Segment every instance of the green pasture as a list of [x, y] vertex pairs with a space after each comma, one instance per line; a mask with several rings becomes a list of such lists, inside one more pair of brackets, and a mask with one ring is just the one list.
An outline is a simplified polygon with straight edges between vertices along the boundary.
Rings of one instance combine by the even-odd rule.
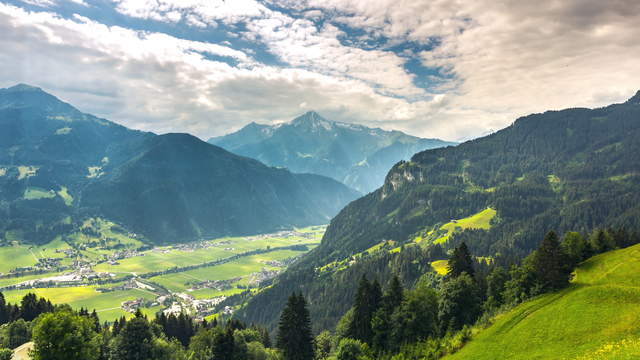
[[632, 247], [599, 255], [583, 263], [577, 270], [572, 285], [561, 291], [544, 295], [524, 303], [497, 317], [492, 325], [474, 335], [471, 341], [458, 352], [445, 359], [575, 359], [579, 360], [602, 359], [640, 359], [640, 263], [640, 244]]
[[[289, 250], [281, 250], [262, 254], [244, 257], [231, 262], [214, 266], [200, 268], [184, 272], [163, 275], [150, 278], [150, 280], [159, 284], [172, 291], [181, 292], [188, 288], [187, 282], [200, 282], [208, 280], [226, 280], [238, 277], [245, 277], [264, 268], [274, 268], [263, 263], [264, 261], [281, 260], [301, 254], [301, 252]], [[241, 281], [240, 284], [246, 284], [246, 281]]]

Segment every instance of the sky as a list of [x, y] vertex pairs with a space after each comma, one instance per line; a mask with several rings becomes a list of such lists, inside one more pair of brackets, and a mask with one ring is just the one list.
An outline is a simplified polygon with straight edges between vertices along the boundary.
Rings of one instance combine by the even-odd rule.
[[272, 124], [288, 121], [312, 109], [327, 119], [403, 131], [413, 135], [459, 141], [481, 136], [509, 125], [521, 115], [573, 107], [598, 107], [628, 99], [640, 88], [640, 0], [541, 0], [537, 1], [451, 0], [13, 0], [0, 2], [0, 88], [22, 83], [41, 87], [82, 110], [134, 128], [158, 133], [189, 132], [203, 139], [232, 132], [253, 121]]

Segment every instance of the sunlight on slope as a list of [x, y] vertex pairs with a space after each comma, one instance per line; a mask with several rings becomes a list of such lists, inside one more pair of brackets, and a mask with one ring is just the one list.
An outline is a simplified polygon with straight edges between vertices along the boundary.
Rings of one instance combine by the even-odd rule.
[[629, 359], [639, 358], [640, 348], [640, 244], [632, 247], [599, 255], [587, 261], [577, 269], [574, 281], [568, 288], [558, 292], [544, 295], [520, 305], [510, 311], [495, 318], [494, 324], [478, 333], [462, 350], [446, 359]]

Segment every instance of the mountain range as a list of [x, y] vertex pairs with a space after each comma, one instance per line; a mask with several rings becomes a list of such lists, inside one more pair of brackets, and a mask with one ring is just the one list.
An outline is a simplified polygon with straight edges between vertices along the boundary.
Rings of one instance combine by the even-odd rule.
[[431, 262], [447, 258], [446, 252], [465, 242], [475, 257], [506, 266], [516, 263], [537, 247], [544, 234], [551, 230], [561, 233], [568, 231], [587, 232], [597, 228], [640, 229], [640, 92], [626, 102], [595, 109], [577, 108], [534, 114], [517, 119], [512, 125], [491, 135], [451, 147], [423, 151], [393, 166], [379, 189], [349, 204], [331, 221], [320, 246], [285, 272], [272, 286], [254, 296], [240, 312], [246, 320], [275, 326], [278, 314], [264, 309], [281, 307], [291, 291], [302, 291], [309, 300], [316, 331], [333, 328], [355, 295], [353, 283], [362, 276], [374, 277], [384, 284], [394, 275], [399, 275], [405, 284], [412, 285], [425, 273], [433, 273]]
[[433, 139], [424, 139], [408, 135], [398, 131], [387, 131], [377, 128], [371, 128], [360, 125], [331, 121], [322, 117], [317, 113], [312, 111], [304, 114], [287, 123], [271, 125], [252, 123], [233, 133], [221, 137], [211, 138], [208, 142], [222, 147], [234, 153], [256, 159], [270, 166], [284, 167], [296, 173], [311, 173], [327, 176], [339, 181], [363, 193], [367, 193], [374, 190], [383, 184], [386, 173], [397, 161], [408, 160], [414, 153], [427, 149], [455, 145], [456, 143]]
[[20, 240], [38, 243], [45, 243], [69, 231], [86, 217], [99, 216], [116, 222], [150, 242], [161, 243], [186, 241], [209, 237], [263, 233], [291, 227], [325, 223], [358, 194], [337, 181], [317, 175], [299, 174], [267, 166], [255, 160], [236, 155], [186, 134], [170, 134], [160, 135], [132, 130], [109, 121], [84, 113], [38, 88], [23, 84], [0, 90], [0, 235], [5, 241]]

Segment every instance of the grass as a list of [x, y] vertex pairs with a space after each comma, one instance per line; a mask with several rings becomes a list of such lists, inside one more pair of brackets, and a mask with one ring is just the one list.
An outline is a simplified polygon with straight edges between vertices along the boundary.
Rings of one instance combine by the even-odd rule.
[[[481, 229], [488, 230], [491, 226], [491, 221], [496, 215], [496, 210], [488, 208], [480, 212], [466, 218], [452, 221], [441, 226], [437, 233], [442, 235], [433, 241], [436, 244], [445, 243], [454, 232], [466, 229]], [[446, 233], [441, 234], [443, 230]]]
[[73, 203], [73, 198], [69, 193], [67, 187], [62, 186], [58, 192], [57, 193], [63, 200], [67, 206], [71, 206]]
[[[120, 265], [98, 264], [92, 268], [98, 272], [125, 273], [135, 273], [139, 275], [148, 272], [165, 270], [178, 266], [197, 265], [215, 260], [227, 258], [246, 251], [304, 244], [310, 250], [319, 243], [325, 227], [311, 227], [297, 230], [302, 234], [292, 235], [284, 234], [259, 236], [226, 238], [211, 240], [214, 245], [205, 249], [185, 250], [169, 247], [162, 247], [142, 252], [145, 255], [119, 260]], [[177, 292], [185, 292], [189, 287], [188, 282], [207, 280], [223, 280], [241, 277], [231, 288], [221, 291], [210, 289], [200, 289], [188, 293], [199, 299], [232, 295], [245, 290], [235, 285], [247, 286], [249, 282], [249, 275], [264, 268], [275, 269], [265, 261], [281, 260], [304, 253], [304, 251], [278, 250], [241, 258], [225, 264], [195, 269], [190, 271], [154, 277], [153, 281]], [[150, 300], [158, 296], [147, 291], [137, 289], [99, 293], [94, 285], [82, 286], [11, 290], [3, 292], [8, 302], [19, 302], [26, 293], [32, 292], [57, 304], [66, 303], [77, 309], [81, 307], [97, 310], [102, 321], [112, 321], [122, 316], [131, 316], [120, 309], [121, 302], [142, 297]], [[92, 218], [85, 221], [80, 227], [95, 230], [99, 235], [87, 235], [79, 231], [67, 237], [66, 241], [82, 246], [81, 254], [85, 259], [96, 260], [114, 252], [103, 247], [105, 245], [123, 244], [128, 247], [136, 248], [143, 244], [135, 236], [120, 228], [115, 223], [99, 218]], [[6, 232], [4, 237], [14, 245], [0, 247], [0, 272], [8, 272], [17, 267], [33, 266], [42, 258], [63, 258], [62, 265], [69, 266], [74, 259], [66, 258], [58, 250], [72, 248], [60, 235], [48, 244], [40, 246], [21, 245], [18, 241], [20, 237], [20, 233]], [[59, 271], [42, 274], [0, 279], [0, 287], [12, 285], [30, 280], [60, 275]], [[160, 307], [142, 310], [152, 318]], [[61, 192], [68, 194], [65, 188], [61, 188]], [[110, 284], [106, 288], [118, 285]]]
[[38, 262], [36, 256], [29, 250], [30, 246], [22, 245], [15, 245], [13, 246], [3, 247], [0, 253], [0, 272], [5, 273], [9, 272], [9, 271], [18, 267], [26, 267], [35, 265]]
[[640, 357], [640, 279], [637, 275], [640, 271], [640, 244], [632, 247], [599, 255], [587, 261], [576, 270], [576, 275], [571, 285], [562, 291], [544, 295], [520, 305], [510, 311], [496, 317], [492, 325], [476, 334], [470, 342], [457, 353], [445, 358], [450, 360], [461, 359], [578, 359], [635, 359]]
[[112, 321], [124, 315], [129, 316], [126, 312], [120, 309], [120, 304], [125, 301], [140, 298], [151, 300], [155, 299], [155, 295], [139, 289], [134, 289], [104, 293], [100, 293], [95, 290], [96, 286], [80, 286], [78, 287], [46, 288], [35, 289], [13, 290], [3, 292], [7, 302], [16, 303], [20, 301], [27, 293], [34, 293], [40, 297], [44, 297], [56, 304], [67, 303], [75, 309], [82, 307], [92, 310], [96, 309], [100, 317], [101, 321]]
[[[215, 266], [206, 267], [183, 272], [158, 276], [150, 278], [150, 280], [159, 284], [172, 291], [178, 292], [182, 292], [191, 287], [187, 283], [199, 282], [209, 280], [227, 280], [239, 277], [245, 278], [252, 273], [257, 272], [264, 268], [272, 269], [273, 267], [265, 264], [264, 261], [281, 260], [301, 254], [300, 252], [289, 250], [282, 250], [268, 253], [244, 257], [232, 262]], [[246, 279], [243, 280], [238, 283], [246, 284]], [[200, 295], [208, 292], [200, 291]]]
[[47, 190], [35, 187], [28, 187], [25, 191], [23, 198], [26, 200], [36, 200], [46, 198], [52, 198], [56, 196], [56, 193], [52, 190]]
[[18, 166], [19, 176], [18, 175], [18, 180], [20, 180], [35, 176], [39, 168], [40, 167], [34, 166]]
[[438, 261], [431, 262], [431, 267], [440, 275], [447, 275], [448, 271], [448, 260], [436, 260]]

